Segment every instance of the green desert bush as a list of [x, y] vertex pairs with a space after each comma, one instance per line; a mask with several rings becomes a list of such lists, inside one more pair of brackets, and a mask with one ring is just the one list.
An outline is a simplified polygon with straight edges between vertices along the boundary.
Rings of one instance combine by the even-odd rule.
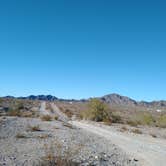
[[157, 120], [156, 125], [158, 127], [166, 128], [166, 113], [165, 115], [161, 115]]
[[54, 120], [58, 120], [59, 119], [57, 115], [56, 117], [55, 115]]
[[144, 113], [142, 114], [141, 114], [139, 118], [140, 118], [140, 121], [142, 125], [153, 125], [155, 122], [155, 120], [153, 116], [149, 113]]
[[116, 113], [111, 113], [111, 122], [114, 123], [122, 123], [122, 119], [120, 115]]
[[88, 110], [82, 112], [82, 117], [85, 119], [97, 121], [97, 122], [102, 121], [106, 121], [110, 119], [109, 113], [107, 105], [98, 99], [91, 99], [88, 104]]
[[145, 113], [140, 113], [134, 116], [127, 121], [127, 125], [128, 124], [132, 126], [144, 125], [153, 126], [155, 123], [155, 118], [149, 113], [147, 113], [143, 112]]
[[141, 123], [135, 120], [127, 120], [127, 124], [134, 127], [138, 126], [138, 125]]

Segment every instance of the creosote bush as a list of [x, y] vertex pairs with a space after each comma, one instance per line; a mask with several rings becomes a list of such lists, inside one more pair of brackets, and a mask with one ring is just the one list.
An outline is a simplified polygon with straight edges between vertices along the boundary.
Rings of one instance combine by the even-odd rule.
[[156, 125], [158, 127], [166, 128], [166, 113], [165, 115], [161, 115], [157, 120]]
[[88, 108], [90, 109], [87, 110], [82, 112], [82, 118], [90, 120], [93, 120], [98, 122], [101, 121], [109, 121], [110, 119], [109, 110], [107, 105], [103, 102], [98, 99], [91, 99], [88, 104]]
[[122, 119], [120, 115], [116, 113], [111, 113], [111, 119], [112, 123], [122, 123]]

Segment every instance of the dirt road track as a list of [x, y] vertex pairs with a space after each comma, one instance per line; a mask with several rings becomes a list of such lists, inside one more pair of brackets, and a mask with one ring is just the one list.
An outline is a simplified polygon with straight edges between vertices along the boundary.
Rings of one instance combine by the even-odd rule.
[[149, 136], [141, 135], [135, 135], [122, 133], [117, 131], [117, 132], [109, 130], [109, 129], [104, 127], [104, 125], [99, 126], [94, 123], [92, 124], [87, 122], [81, 121], [72, 121], [71, 123], [76, 126], [92, 133], [96, 134], [109, 140], [118, 146], [132, 157], [136, 158], [136, 159], [140, 160], [143, 166], [166, 166], [166, 140], [157, 138], [153, 138]]

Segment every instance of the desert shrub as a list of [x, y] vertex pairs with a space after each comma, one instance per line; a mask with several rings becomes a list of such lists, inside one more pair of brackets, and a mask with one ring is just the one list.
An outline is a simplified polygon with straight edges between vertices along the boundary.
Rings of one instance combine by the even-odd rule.
[[136, 115], [131, 118], [127, 121], [127, 125], [128, 124], [132, 126], [145, 125], [151, 126], [155, 124], [155, 120], [153, 116], [149, 113], [140, 113]]
[[25, 107], [24, 108], [24, 103], [20, 101], [21, 102], [17, 102], [16, 107], [18, 110], [24, 109]]
[[44, 115], [40, 118], [44, 121], [51, 121], [52, 119], [53, 118], [49, 115]]
[[73, 115], [73, 114], [71, 110], [69, 109], [65, 109], [65, 113], [70, 119]]
[[164, 115], [162, 115], [157, 119], [156, 126], [164, 128], [166, 128], [166, 114]]
[[62, 145], [64, 144], [59, 141], [57, 141], [55, 142], [50, 144], [46, 144], [44, 145], [45, 155], [42, 159], [39, 165], [42, 166], [46, 166], [44, 165], [51, 166], [76, 166], [81, 165], [78, 163], [73, 161], [74, 156], [78, 154], [78, 153], [81, 149], [81, 146], [74, 146], [68, 145], [68, 147], [64, 149]]
[[126, 126], [122, 126], [120, 130], [122, 132], [128, 131], [129, 130]]
[[20, 110], [18, 109], [9, 109], [6, 113], [7, 116], [12, 116], [25, 117], [34, 117], [33, 112]]
[[26, 118], [30, 117], [33, 118], [31, 117], [35, 117], [35, 113], [34, 112], [26, 111], [21, 112], [20, 110], [21, 114], [22, 117], [28, 117]]
[[107, 105], [98, 99], [91, 99], [88, 104], [88, 108], [90, 109], [87, 110], [82, 112], [82, 117], [86, 119], [93, 120], [98, 122], [99, 121], [105, 121], [110, 119], [110, 118]]
[[56, 116], [55, 115], [54, 120], [58, 120], [58, 116]]
[[135, 127], [139, 125], [141, 123], [139, 121], [133, 120], [127, 120], [127, 124], [129, 124], [131, 126]]
[[21, 114], [21, 111], [17, 109], [9, 109], [9, 111], [7, 113], [8, 116], [19, 116], [20, 118]]
[[130, 131], [134, 132], [132, 133], [138, 134], [142, 134], [142, 131], [138, 129], [134, 129]]
[[122, 119], [120, 115], [116, 113], [112, 113], [111, 115], [111, 119], [112, 123], [121, 123], [122, 121]]
[[0, 99], [0, 104], [2, 104], [3, 103], [3, 99], [1, 97]]
[[153, 125], [155, 121], [155, 120], [151, 114], [149, 113], [145, 113], [140, 115], [140, 119], [139, 119], [142, 125]]

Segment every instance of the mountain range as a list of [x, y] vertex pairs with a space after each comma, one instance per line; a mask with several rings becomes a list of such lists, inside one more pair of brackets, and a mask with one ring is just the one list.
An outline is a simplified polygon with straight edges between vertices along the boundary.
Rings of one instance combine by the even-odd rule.
[[[153, 107], [166, 107], [166, 100], [154, 101], [150, 102], [144, 101], [137, 101], [128, 97], [113, 93], [114, 94], [109, 94], [101, 97], [97, 97], [101, 100], [111, 105], [119, 105], [124, 106], [122, 105], [129, 106], [136, 106]], [[89, 100], [90, 99], [83, 99], [79, 100], [73, 99], [61, 99], [51, 95], [29, 95], [31, 96], [24, 97], [20, 97], [6, 96], [2, 98], [11, 98], [24, 99], [35, 100], [52, 101], [64, 101], [69, 102], [73, 101], [78, 102], [85, 102]]]

